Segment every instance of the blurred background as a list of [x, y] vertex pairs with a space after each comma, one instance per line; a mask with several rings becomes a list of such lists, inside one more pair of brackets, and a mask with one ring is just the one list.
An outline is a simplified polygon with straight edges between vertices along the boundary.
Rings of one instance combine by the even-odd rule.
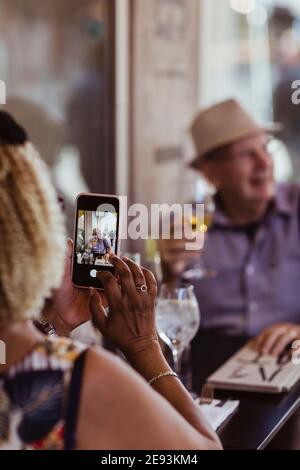
[[[201, 177], [186, 167], [186, 162], [194, 156], [188, 132], [191, 120], [199, 108], [205, 107], [225, 98], [235, 96], [261, 122], [277, 121], [284, 123], [284, 130], [272, 145], [278, 182], [300, 178], [300, 115], [298, 107], [291, 102], [291, 83], [300, 78], [300, 0], [84, 0], [0, 0], [0, 79], [5, 81], [7, 89], [7, 108], [22, 122], [50, 168], [57, 188], [66, 201], [68, 229], [72, 234], [74, 199], [78, 192], [87, 191], [128, 195], [129, 202], [150, 203], [201, 201], [208, 189]], [[126, 248], [132, 251], [143, 251], [143, 247], [131, 242]]]

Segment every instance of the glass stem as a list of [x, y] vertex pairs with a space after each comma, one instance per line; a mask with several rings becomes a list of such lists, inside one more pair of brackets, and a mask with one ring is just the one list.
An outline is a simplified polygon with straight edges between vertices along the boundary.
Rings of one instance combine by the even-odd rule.
[[173, 365], [174, 371], [177, 375], [180, 375], [181, 373], [181, 367], [183, 352], [175, 348], [172, 348], [173, 361]]

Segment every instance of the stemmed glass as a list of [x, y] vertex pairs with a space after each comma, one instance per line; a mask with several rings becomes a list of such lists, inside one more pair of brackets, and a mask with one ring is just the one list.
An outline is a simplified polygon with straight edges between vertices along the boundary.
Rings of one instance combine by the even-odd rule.
[[[188, 282], [194, 280], [213, 278], [217, 274], [215, 270], [211, 269], [205, 265], [202, 249], [196, 258], [195, 258], [194, 262], [183, 274], [183, 279]], [[213, 221], [213, 217], [215, 209], [215, 205], [213, 199], [210, 197], [206, 197], [204, 204], [204, 222], [197, 219], [196, 215], [191, 215], [189, 222], [193, 231], [196, 232], [202, 232], [207, 239], [209, 228]]]
[[183, 353], [197, 333], [200, 325], [200, 310], [194, 292], [194, 287], [190, 285], [162, 284], [157, 300], [156, 313], [156, 324], [158, 333], [160, 337], [171, 350], [174, 363], [174, 370], [179, 376], [181, 373], [181, 364]]

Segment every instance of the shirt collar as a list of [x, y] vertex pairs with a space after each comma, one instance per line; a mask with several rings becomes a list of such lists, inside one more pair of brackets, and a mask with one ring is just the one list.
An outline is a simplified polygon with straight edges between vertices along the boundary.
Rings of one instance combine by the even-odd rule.
[[294, 187], [290, 185], [281, 185], [277, 187], [277, 189], [275, 199], [275, 206], [278, 213], [281, 214], [291, 216], [295, 211], [295, 195], [297, 191], [293, 191]]
[[[293, 198], [289, 187], [285, 185], [276, 187], [276, 193], [274, 199], [272, 203], [272, 211], [281, 215], [290, 216], [293, 214], [294, 210]], [[213, 225], [228, 227], [232, 226], [232, 222], [224, 212], [221, 207], [220, 200], [218, 194], [216, 194], [215, 199], [215, 210], [213, 220]]]

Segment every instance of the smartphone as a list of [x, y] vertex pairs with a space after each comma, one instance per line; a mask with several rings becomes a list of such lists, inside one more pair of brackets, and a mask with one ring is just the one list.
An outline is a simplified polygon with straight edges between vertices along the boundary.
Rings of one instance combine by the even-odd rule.
[[115, 272], [113, 265], [109, 262], [109, 256], [111, 252], [119, 257], [120, 249], [119, 231], [120, 229], [120, 199], [116, 196], [83, 193], [78, 195], [76, 200], [74, 244], [73, 255], [72, 280], [74, 286], [81, 288], [88, 288], [93, 287], [97, 289], [104, 289], [97, 275], [97, 271], [108, 271], [114, 274]]

